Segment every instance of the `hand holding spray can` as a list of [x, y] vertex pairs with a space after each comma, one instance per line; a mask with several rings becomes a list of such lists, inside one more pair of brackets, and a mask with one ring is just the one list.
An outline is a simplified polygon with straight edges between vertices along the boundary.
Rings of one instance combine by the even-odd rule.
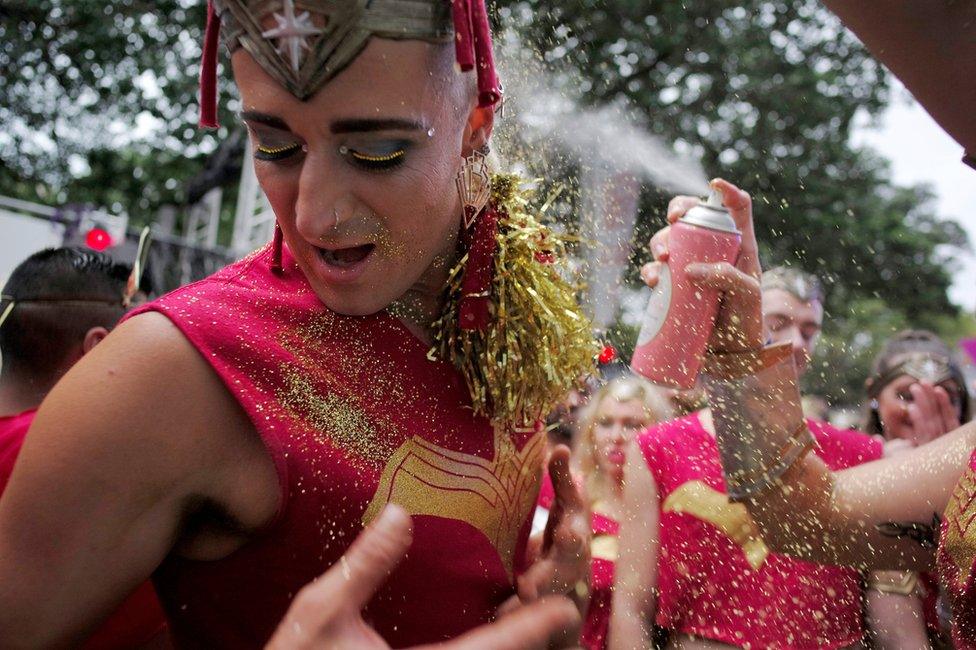
[[693, 387], [700, 368], [703, 353], [713, 330], [718, 311], [720, 296], [717, 290], [699, 287], [686, 276], [685, 269], [689, 263], [736, 262], [742, 236], [730, 214], [722, 205], [722, 194], [713, 188], [706, 201], [692, 208], [670, 228], [668, 261], [662, 268], [658, 282], [651, 295], [631, 363], [632, 370], [661, 385], [684, 389]]

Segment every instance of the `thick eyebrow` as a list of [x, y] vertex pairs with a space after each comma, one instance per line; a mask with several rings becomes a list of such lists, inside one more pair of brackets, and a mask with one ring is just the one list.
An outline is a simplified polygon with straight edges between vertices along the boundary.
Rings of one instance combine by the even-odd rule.
[[[343, 119], [333, 122], [330, 126], [330, 132], [334, 134], [395, 130], [404, 131], [426, 131], [425, 125], [419, 122], [407, 119], [397, 118], [386, 118], [384, 119]], [[285, 121], [276, 116], [256, 111], [242, 111], [239, 119], [260, 123], [273, 128], [290, 131], [290, 129]]]
[[413, 120], [397, 118], [388, 118], [386, 119], [344, 119], [333, 122], [330, 126], [331, 133], [336, 134], [393, 130], [406, 131], [423, 131], [427, 128], [421, 123]]
[[290, 131], [288, 125], [279, 117], [255, 111], [242, 111], [240, 114], [240, 120], [249, 121], [260, 123], [270, 127], [282, 130]]

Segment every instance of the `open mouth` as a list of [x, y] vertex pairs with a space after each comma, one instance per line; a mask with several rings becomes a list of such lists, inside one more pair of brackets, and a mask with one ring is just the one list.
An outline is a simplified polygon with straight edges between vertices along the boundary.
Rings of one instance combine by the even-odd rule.
[[363, 261], [371, 254], [375, 247], [375, 244], [366, 244], [358, 246], [336, 249], [317, 248], [320, 257], [325, 263], [333, 267], [340, 268], [349, 268]]
[[619, 449], [615, 449], [608, 452], [608, 457], [610, 461], [616, 464], [621, 464], [625, 461], [626, 457], [624, 451]]

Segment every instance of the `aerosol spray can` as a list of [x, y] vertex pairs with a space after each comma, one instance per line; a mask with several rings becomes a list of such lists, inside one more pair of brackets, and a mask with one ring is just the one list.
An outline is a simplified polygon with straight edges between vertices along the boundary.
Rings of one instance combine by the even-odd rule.
[[701, 288], [686, 277], [685, 269], [688, 264], [697, 262], [712, 263], [724, 261], [735, 263], [742, 237], [731, 216], [723, 206], [721, 192], [712, 190], [706, 201], [691, 209], [671, 227], [669, 239], [669, 257], [650, 298], [631, 364], [633, 370], [660, 385], [683, 389], [693, 388], [700, 368], [702, 356], [715, 324], [720, 296], [717, 290]]

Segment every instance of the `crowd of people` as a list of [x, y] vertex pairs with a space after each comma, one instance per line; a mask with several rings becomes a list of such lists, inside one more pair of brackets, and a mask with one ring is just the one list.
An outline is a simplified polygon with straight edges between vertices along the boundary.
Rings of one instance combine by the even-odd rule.
[[[789, 268], [761, 269], [750, 195], [725, 179], [712, 181], [743, 238], [735, 263], [689, 264], [684, 273], [698, 286], [723, 293], [698, 388], [692, 395], [663, 389], [628, 373], [582, 387], [601, 354], [563, 270], [566, 242], [535, 219], [517, 177], [492, 169], [489, 141], [502, 98], [484, 0], [391, 0], [375, 3], [213, 0], [209, 6], [201, 76], [201, 124], [216, 125], [216, 64], [221, 40], [229, 51], [259, 180], [277, 218], [269, 245], [203, 280], [150, 300], [141, 256], [131, 268], [89, 251], [67, 247], [33, 254], [9, 277], [0, 308], [0, 646], [374, 648], [437, 644], [457, 648], [588, 647], [976, 647], [975, 433], [969, 387], [950, 350], [929, 331], [894, 334], [867, 377], [861, 432], [804, 417], [798, 385], [822, 329], [824, 292], [817, 278]], [[899, 5], [883, 9], [838, 0], [826, 3], [882, 53], [906, 28], [952, 38], [951, 18], [971, 18], [959, 2], [922, 25]], [[932, 86], [974, 62], [917, 70], [942, 59], [929, 41], [920, 40], [914, 57], [897, 48], [889, 62], [972, 151], [971, 109], [944, 108]], [[641, 268], [641, 279], [654, 288], [669, 258], [667, 226], [649, 242], [655, 261]], [[667, 211], [669, 225], [700, 202], [696, 197], [675, 197]]]

